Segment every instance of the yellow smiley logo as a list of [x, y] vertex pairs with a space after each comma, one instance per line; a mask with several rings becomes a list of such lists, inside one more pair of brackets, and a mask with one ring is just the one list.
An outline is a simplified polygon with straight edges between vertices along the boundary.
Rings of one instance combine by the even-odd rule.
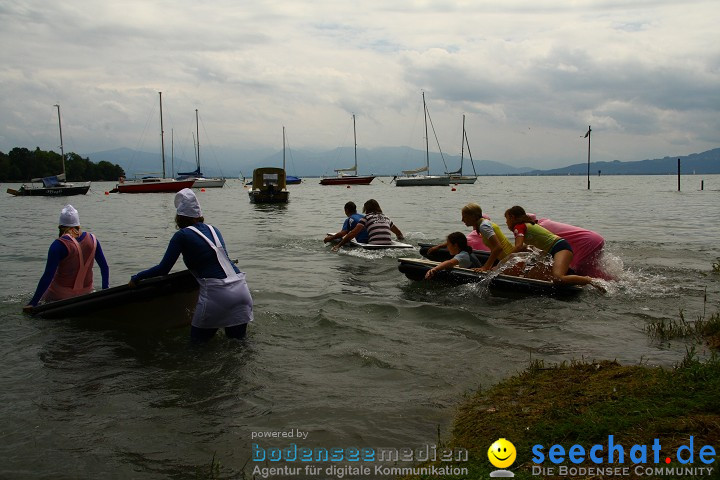
[[504, 438], [500, 438], [493, 443], [488, 450], [488, 458], [492, 465], [498, 468], [504, 469], [513, 464], [516, 458], [516, 450], [514, 445]]

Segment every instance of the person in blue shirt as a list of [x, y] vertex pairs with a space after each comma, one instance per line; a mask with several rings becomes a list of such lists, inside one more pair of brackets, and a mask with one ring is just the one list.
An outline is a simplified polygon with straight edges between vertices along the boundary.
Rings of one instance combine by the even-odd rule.
[[[345, 204], [344, 209], [347, 218], [344, 222], [341, 231], [338, 232], [332, 235], [327, 235], [324, 239], [324, 244], [338, 239], [342, 239], [346, 234], [354, 229], [357, 224], [364, 216], [363, 214], [357, 212], [357, 208], [355, 202], [350, 201]], [[363, 229], [355, 238], [358, 243], [368, 243], [369, 238], [367, 230]]]
[[78, 211], [73, 206], [68, 204], [62, 210], [58, 222], [59, 237], [53, 241], [49, 248], [45, 270], [38, 284], [34, 295], [28, 304], [24, 307], [23, 311], [29, 311], [41, 301], [49, 302], [77, 296], [93, 292], [93, 264], [97, 263], [100, 268], [102, 280], [102, 288], [107, 289], [109, 285], [109, 268], [101, 247], [100, 243], [94, 235], [81, 231]]
[[218, 229], [205, 223], [201, 208], [194, 192], [190, 188], [185, 188], [176, 194], [175, 201], [177, 212], [175, 220], [178, 230], [171, 239], [160, 263], [131, 277], [130, 286], [144, 279], [168, 274], [182, 253], [184, 262], [199, 284], [198, 300], [192, 320], [191, 339], [195, 342], [203, 342], [211, 339], [219, 328], [224, 327], [226, 336], [233, 338], [243, 338], [246, 333], [247, 324], [253, 320], [253, 301], [243, 273], [230, 261], [222, 235]]

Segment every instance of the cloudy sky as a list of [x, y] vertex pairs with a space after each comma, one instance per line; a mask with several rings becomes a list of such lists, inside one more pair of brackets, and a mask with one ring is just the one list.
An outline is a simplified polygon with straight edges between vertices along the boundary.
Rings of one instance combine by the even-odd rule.
[[56, 104], [61, 104], [66, 150], [86, 153], [122, 147], [148, 151], [159, 150], [158, 93], [162, 91], [166, 137], [172, 128], [178, 150], [191, 151], [196, 107], [201, 115], [201, 142], [222, 151], [260, 147], [281, 149], [283, 124], [293, 147], [326, 149], [352, 145], [352, 114], [356, 113], [359, 147], [406, 146], [424, 149], [421, 93], [426, 92], [429, 111], [444, 153], [459, 154], [462, 116], [466, 115], [468, 137], [474, 158], [541, 168], [585, 161], [588, 143], [582, 137], [591, 124], [593, 160], [635, 160], [700, 152], [720, 146], [720, 44], [718, 34], [719, 2], [712, 1], [616, 0], [429, 0], [355, 1], [333, 0], [172, 0], [63, 0], [4, 0], [0, 5], [0, 152], [17, 146], [58, 150]]

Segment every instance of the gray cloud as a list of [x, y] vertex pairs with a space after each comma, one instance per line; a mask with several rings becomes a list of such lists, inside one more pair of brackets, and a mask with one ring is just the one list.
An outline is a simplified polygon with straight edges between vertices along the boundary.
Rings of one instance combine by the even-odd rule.
[[198, 107], [218, 148], [280, 147], [279, 127], [286, 124], [296, 147], [333, 148], [348, 125], [350, 113], [358, 113], [365, 147], [391, 146], [416, 142], [421, 91], [426, 90], [440, 141], [459, 149], [460, 116], [466, 112], [470, 137], [476, 142], [479, 156], [518, 165], [553, 166], [572, 159], [583, 146], [577, 139], [592, 123], [599, 160], [627, 160], [696, 152], [717, 147], [720, 67], [720, 47], [714, 44], [716, 7], [711, 1], [579, 1], [570, 6], [547, 0], [510, 0], [502, 2], [410, 1], [353, 4], [326, 0], [311, 3], [277, 2], [120, 2], [9, 0], [0, 5], [2, 51], [0, 57], [1, 112], [0, 151], [19, 146], [53, 148], [56, 143], [52, 105], [60, 101], [71, 149], [88, 152], [120, 147], [155, 149], [151, 116], [156, 108], [158, 91], [164, 91], [166, 118], [182, 142], [191, 143], [192, 112]]

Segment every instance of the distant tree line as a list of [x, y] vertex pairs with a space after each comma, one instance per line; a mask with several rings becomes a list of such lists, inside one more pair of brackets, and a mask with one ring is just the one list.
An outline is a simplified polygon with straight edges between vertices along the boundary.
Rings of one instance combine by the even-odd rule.
[[[15, 147], [7, 154], [0, 152], [0, 181], [6, 182], [13, 181], [21, 182], [36, 178], [62, 174], [62, 156], [54, 151], [44, 151], [37, 148], [33, 151], [26, 148], [19, 148]], [[75, 153], [67, 153], [65, 157], [65, 168], [67, 181], [113, 181], [125, 175], [124, 171], [119, 165], [104, 161], [93, 163], [87, 158], [83, 158]]]

